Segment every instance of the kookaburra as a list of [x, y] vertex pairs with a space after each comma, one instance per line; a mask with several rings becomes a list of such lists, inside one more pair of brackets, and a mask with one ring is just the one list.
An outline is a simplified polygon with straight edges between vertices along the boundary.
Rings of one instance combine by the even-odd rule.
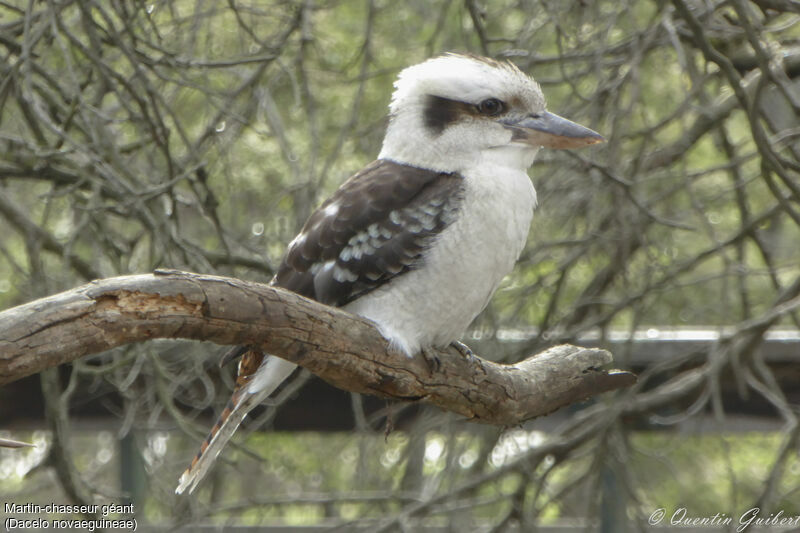
[[[350, 178], [312, 214], [298, 235], [290, 243], [272, 284], [370, 319], [392, 345], [411, 357], [430, 347], [444, 347], [457, 341], [484, 307], [517, 260], [525, 244], [537, 197], [527, 171], [540, 147], [575, 148], [603, 141], [596, 132], [546, 111], [545, 100], [538, 84], [511, 63], [470, 55], [446, 54], [407, 68], [398, 75], [390, 105], [390, 120], [378, 159]], [[193, 491], [248, 412], [265, 399], [297, 368], [293, 363], [247, 350], [240, 362], [236, 390], [193, 462], [182, 476], [175, 492]]]

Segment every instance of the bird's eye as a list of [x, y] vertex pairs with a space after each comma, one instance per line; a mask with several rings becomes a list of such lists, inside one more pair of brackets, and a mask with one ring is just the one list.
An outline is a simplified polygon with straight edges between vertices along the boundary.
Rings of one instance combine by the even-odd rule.
[[484, 115], [493, 116], [497, 115], [501, 113], [505, 110], [505, 104], [498, 99], [494, 98], [489, 98], [484, 100], [477, 105], [477, 109], [480, 113]]

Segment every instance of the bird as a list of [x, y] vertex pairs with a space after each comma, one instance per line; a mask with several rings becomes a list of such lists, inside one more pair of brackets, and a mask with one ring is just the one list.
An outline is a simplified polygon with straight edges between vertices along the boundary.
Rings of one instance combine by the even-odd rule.
[[[389, 106], [389, 121], [378, 158], [344, 182], [310, 217], [288, 246], [271, 284], [371, 320], [393, 348], [411, 357], [453, 344], [465, 355], [470, 351], [458, 340], [489, 301], [505, 276], [512, 270], [526, 242], [538, 198], [528, 172], [540, 147], [563, 149], [582, 147], [605, 141], [599, 133], [547, 111], [541, 86], [510, 61], [459, 53], [445, 53], [404, 69], [398, 74]], [[226, 360], [240, 356], [236, 384], [230, 400], [192, 462], [181, 477], [175, 493], [193, 492], [248, 412], [268, 398], [297, 367], [293, 363], [243, 346], [228, 353]]]

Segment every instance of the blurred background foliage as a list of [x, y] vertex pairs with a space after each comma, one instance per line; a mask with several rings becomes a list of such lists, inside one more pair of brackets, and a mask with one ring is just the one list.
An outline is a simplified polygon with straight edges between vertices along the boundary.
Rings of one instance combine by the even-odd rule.
[[[160, 342], [120, 348], [0, 389], [0, 430], [41, 444], [31, 451], [0, 450], [0, 495], [6, 501], [135, 501], [140, 524], [337, 526], [369, 530], [531, 530], [538, 526], [622, 531], [643, 529], [654, 509], [688, 507], [689, 516], [739, 515], [752, 507], [798, 515], [798, 313], [800, 286], [800, 85], [800, 7], [792, 0], [695, 1], [369, 0], [106, 2], [58, 1], [0, 3], [0, 310], [95, 279], [168, 267], [268, 281], [287, 244], [320, 201], [379, 152], [393, 79], [401, 68], [445, 51], [467, 51], [511, 60], [541, 83], [551, 110], [603, 132], [607, 144], [573, 153], [541, 152], [530, 173], [541, 201], [523, 256], [467, 339], [485, 357], [511, 361], [556, 342], [592, 342], [612, 347], [618, 363], [641, 372], [640, 384], [617, 397], [508, 430], [473, 426], [434, 410], [384, 404], [328, 390], [306, 374], [256, 417], [192, 501], [173, 497], [174, 483], [231, 390], [231, 369], [216, 369], [218, 347]], [[699, 328], [710, 334], [693, 343], [666, 342]], [[348, 411], [342, 424], [318, 422], [333, 408]], [[769, 338], [784, 342], [780, 358], [770, 351]], [[646, 339], [665, 340], [657, 358]], [[396, 418], [399, 425], [386, 438], [380, 432]]]

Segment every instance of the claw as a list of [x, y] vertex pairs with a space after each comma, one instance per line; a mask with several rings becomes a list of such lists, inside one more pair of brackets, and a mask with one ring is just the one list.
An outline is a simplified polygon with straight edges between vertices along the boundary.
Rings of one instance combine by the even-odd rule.
[[441, 366], [441, 362], [436, 353], [436, 352], [431, 349], [426, 347], [421, 350], [423, 357], [427, 364], [431, 374], [438, 372]]
[[461, 356], [465, 359], [470, 363], [477, 363], [478, 359], [473, 352], [468, 346], [461, 342], [456, 340], [451, 343], [451, 346], [457, 350]]

